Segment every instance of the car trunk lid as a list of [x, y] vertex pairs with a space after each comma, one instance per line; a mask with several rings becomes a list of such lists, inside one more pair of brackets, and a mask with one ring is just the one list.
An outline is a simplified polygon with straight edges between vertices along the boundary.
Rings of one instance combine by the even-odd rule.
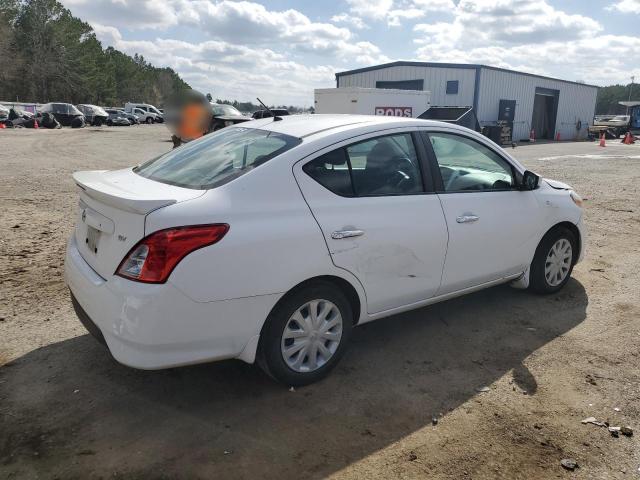
[[117, 171], [86, 171], [74, 173], [73, 178], [80, 190], [80, 198], [75, 230], [75, 239], [81, 256], [102, 278], [108, 278], [113, 275], [121, 261], [134, 245], [145, 236], [145, 219], [147, 214], [160, 208], [201, 196], [205, 191], [182, 188], [161, 183], [139, 176], [131, 168]]

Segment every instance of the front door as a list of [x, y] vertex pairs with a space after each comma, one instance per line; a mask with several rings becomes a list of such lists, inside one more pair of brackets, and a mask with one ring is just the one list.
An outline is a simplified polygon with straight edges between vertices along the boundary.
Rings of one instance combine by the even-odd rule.
[[355, 275], [363, 286], [366, 294], [368, 313], [373, 314], [421, 301], [434, 296], [439, 288], [447, 243], [447, 230], [438, 196], [432, 192], [430, 177], [424, 175], [422, 166], [424, 147], [414, 141], [421, 139], [409, 132], [374, 137], [370, 136], [320, 152], [315, 159], [298, 163], [293, 171], [306, 200], [324, 235], [333, 263]]
[[507, 160], [488, 146], [471, 138], [457, 134], [441, 132], [428, 132], [427, 147], [432, 147], [441, 177], [436, 183], [449, 232], [449, 241], [440, 294], [445, 294], [497, 280], [524, 271], [530, 262], [531, 245], [536, 239], [536, 226], [540, 224], [540, 209], [533, 192], [516, 190], [516, 170]]

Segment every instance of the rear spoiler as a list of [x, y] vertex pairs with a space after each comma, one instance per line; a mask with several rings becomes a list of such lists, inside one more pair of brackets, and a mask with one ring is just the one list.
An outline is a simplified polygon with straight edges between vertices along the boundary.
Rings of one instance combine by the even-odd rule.
[[[177, 198], [158, 197], [152, 194], [146, 195], [142, 195], [137, 193], [135, 182], [129, 182], [126, 185], [119, 182], [113, 182], [109, 181], [109, 171], [102, 170], [100, 171], [83, 171], [74, 173], [72, 176], [76, 184], [87, 196], [100, 202], [117, 208], [121, 210], [144, 215], [159, 208], [177, 203]], [[147, 179], [140, 178], [140, 183], [142, 183]]]

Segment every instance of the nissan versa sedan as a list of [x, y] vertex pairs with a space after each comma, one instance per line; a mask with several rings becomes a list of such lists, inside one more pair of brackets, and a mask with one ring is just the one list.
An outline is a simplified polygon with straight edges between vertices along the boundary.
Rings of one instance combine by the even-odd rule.
[[485, 137], [460, 126], [425, 120], [374, 116], [314, 115], [264, 119], [225, 128], [135, 167], [114, 171], [86, 171], [73, 174], [80, 196], [75, 229], [66, 251], [66, 278], [76, 312], [88, 330], [106, 344], [117, 361], [139, 369], [156, 369], [234, 358], [257, 363], [275, 379], [288, 385], [302, 385], [317, 381], [333, 369], [347, 347], [354, 326], [502, 283], [545, 294], [563, 288], [584, 251], [582, 198], [567, 185], [538, 177]]

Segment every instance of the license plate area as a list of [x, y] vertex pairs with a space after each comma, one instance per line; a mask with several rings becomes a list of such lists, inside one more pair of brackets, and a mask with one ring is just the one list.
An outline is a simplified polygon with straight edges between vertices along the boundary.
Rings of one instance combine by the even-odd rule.
[[98, 245], [100, 237], [101, 232], [93, 227], [88, 225], [87, 226], [87, 230], [86, 234], [85, 243], [87, 246], [88, 250], [94, 254], [98, 254]]

